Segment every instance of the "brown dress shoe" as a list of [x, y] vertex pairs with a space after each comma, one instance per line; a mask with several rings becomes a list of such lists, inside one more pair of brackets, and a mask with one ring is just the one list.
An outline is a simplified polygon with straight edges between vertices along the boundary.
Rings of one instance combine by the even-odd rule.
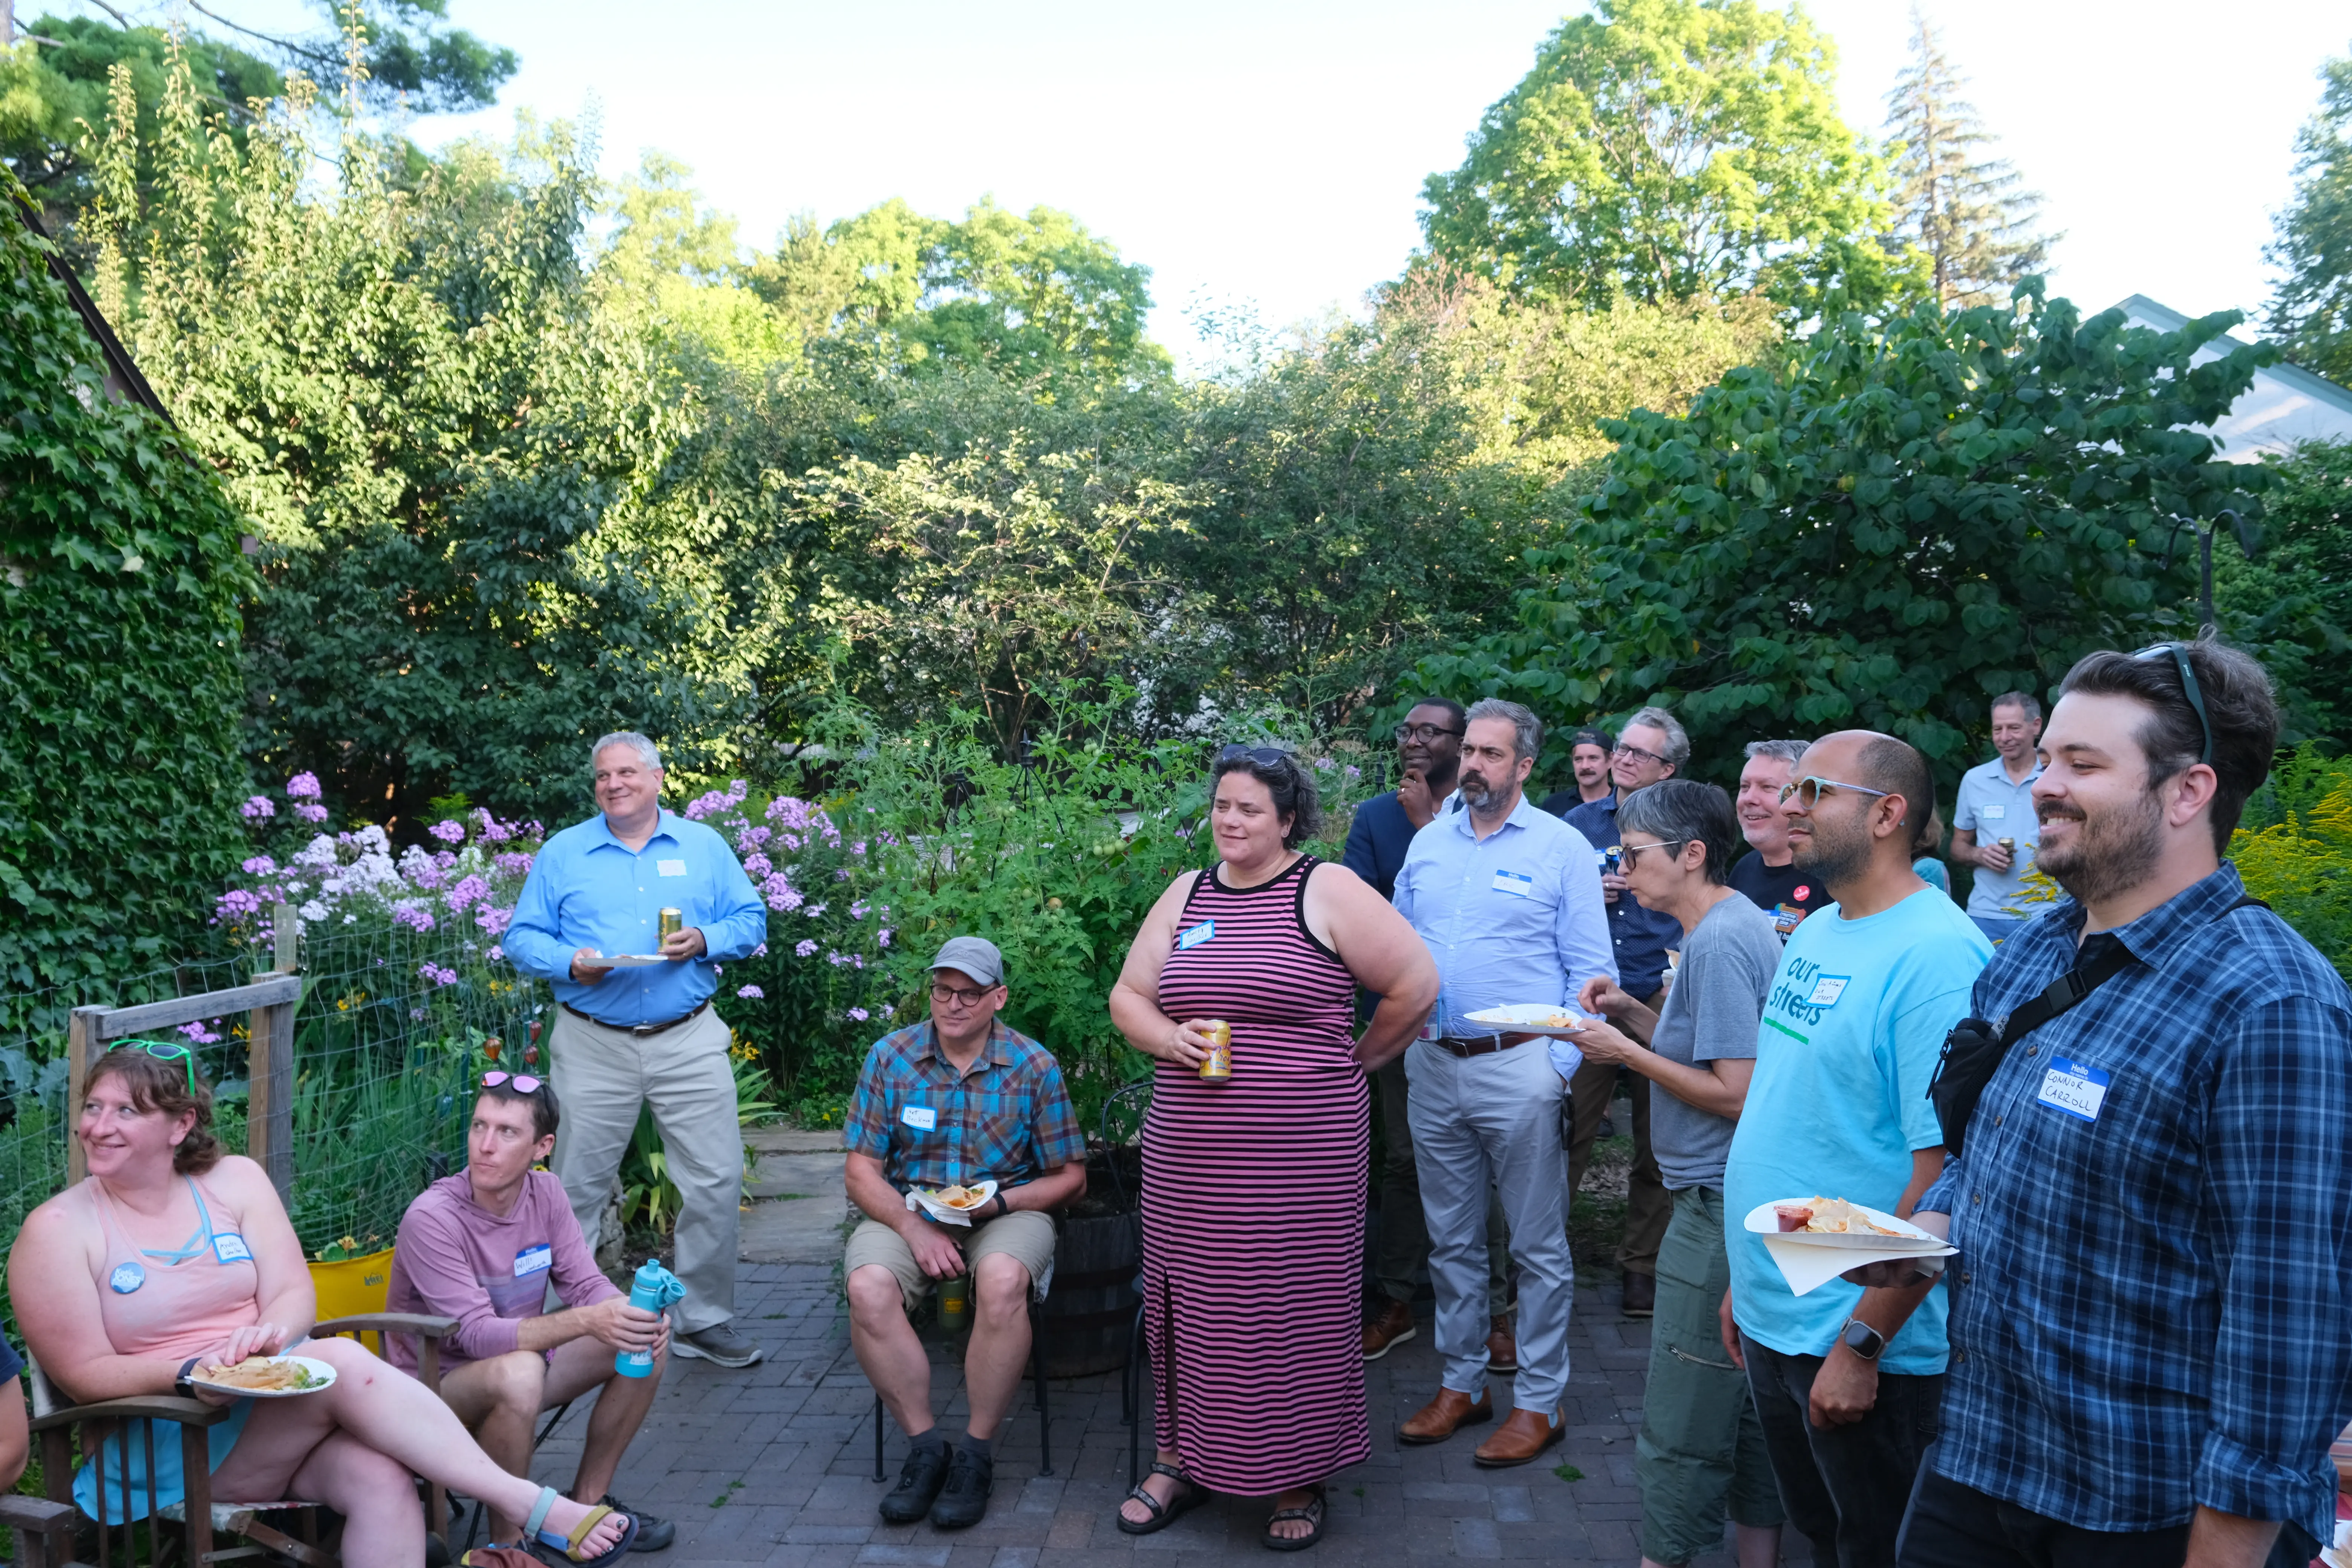
[[1377, 1316], [1365, 1324], [1361, 1331], [1363, 1359], [1368, 1362], [1378, 1360], [1397, 1344], [1415, 1337], [1417, 1331], [1409, 1304], [1390, 1299]]
[[1442, 1386], [1436, 1397], [1399, 1427], [1399, 1441], [1408, 1445], [1428, 1445], [1444, 1441], [1462, 1426], [1492, 1419], [1493, 1408], [1488, 1394], [1483, 1389], [1475, 1402], [1466, 1394]]
[[1549, 1421], [1542, 1412], [1522, 1408], [1517, 1409], [1495, 1433], [1474, 1451], [1474, 1463], [1486, 1468], [1505, 1468], [1529, 1463], [1546, 1449], [1564, 1440], [1564, 1424], [1556, 1413]]
[[1621, 1311], [1626, 1318], [1646, 1318], [1654, 1316], [1656, 1294], [1656, 1281], [1654, 1274], [1628, 1271], [1623, 1276]]
[[1495, 1374], [1514, 1374], [1518, 1368], [1513, 1329], [1508, 1315], [1497, 1314], [1492, 1318], [1492, 1331], [1486, 1341], [1489, 1357], [1488, 1373]]

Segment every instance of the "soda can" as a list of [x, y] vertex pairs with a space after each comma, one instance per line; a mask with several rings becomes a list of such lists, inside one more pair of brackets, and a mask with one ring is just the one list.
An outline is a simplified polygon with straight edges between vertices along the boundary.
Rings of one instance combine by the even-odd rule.
[[1205, 1021], [1203, 1031], [1211, 1039], [1211, 1049], [1198, 1069], [1198, 1077], [1204, 1081], [1219, 1082], [1229, 1080], [1233, 1074], [1230, 1026], [1224, 1020]]
[[2013, 837], [2001, 837], [1997, 840], [1998, 845], [2007, 853], [2013, 855], [2015, 848], [2015, 841]]
[[681, 910], [674, 908], [663, 908], [658, 912], [658, 934], [661, 941], [666, 942], [668, 937], [683, 930], [683, 917]]
[[941, 1281], [939, 1288], [939, 1319], [943, 1329], [961, 1330], [970, 1326], [971, 1315], [969, 1277], [958, 1274]]

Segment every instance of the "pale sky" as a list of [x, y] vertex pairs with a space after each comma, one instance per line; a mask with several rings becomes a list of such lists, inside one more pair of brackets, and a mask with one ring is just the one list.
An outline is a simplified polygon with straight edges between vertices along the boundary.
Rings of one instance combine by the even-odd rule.
[[[684, 160], [709, 201], [740, 219], [743, 241], [765, 247], [796, 210], [830, 221], [896, 195], [935, 216], [955, 216], [985, 193], [1007, 206], [1062, 206], [1153, 272], [1153, 334], [1187, 362], [1196, 350], [1187, 303], [1248, 304], [1271, 327], [1360, 304], [1367, 289], [1397, 273], [1417, 240], [1418, 190], [1427, 174], [1455, 166], [1480, 113], [1525, 74], [1543, 37], [1570, 7], [1559, 0], [1200, 0], [1181, 8], [1076, 0], [909, 0], [862, 5], [790, 0], [709, 0], [664, 6], [609, 0], [451, 0], [452, 19], [522, 56], [497, 110], [412, 128], [428, 144], [467, 131], [505, 134], [518, 107], [551, 116], [600, 115], [605, 172], [625, 173], [649, 146]], [[2316, 103], [2322, 60], [2352, 50], [2352, 11], [2337, 0], [1926, 0], [2002, 151], [2045, 195], [2044, 224], [2062, 231], [2052, 287], [2094, 310], [2138, 291], [2191, 315], [2229, 307], [2258, 311], [2271, 287], [2260, 253], [2289, 194], [2293, 136]], [[1849, 124], [1878, 132], [1885, 92], [1906, 57], [1903, 0], [1813, 0], [1807, 9], [1838, 41], [1840, 94]], [[259, 20], [291, 11], [295, 0], [214, 0], [213, 9]], [[169, 16], [175, 0], [145, 0], [142, 13]]]

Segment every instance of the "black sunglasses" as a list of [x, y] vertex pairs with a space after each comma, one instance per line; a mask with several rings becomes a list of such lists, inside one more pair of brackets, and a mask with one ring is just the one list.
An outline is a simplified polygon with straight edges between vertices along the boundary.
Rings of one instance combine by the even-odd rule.
[[2199, 720], [2203, 738], [2203, 749], [2200, 761], [2210, 766], [2212, 761], [2214, 740], [2207, 709], [2185, 646], [2175, 642], [2167, 642], [2150, 646], [2132, 655], [2135, 659], [2158, 658], [2169, 654], [2180, 676], [2186, 698]]
[[1223, 747], [1218, 755], [1219, 763], [1245, 760], [1271, 769], [1296, 764], [1295, 754], [1286, 751], [1271, 747], [1251, 747], [1236, 743], [1229, 743]]

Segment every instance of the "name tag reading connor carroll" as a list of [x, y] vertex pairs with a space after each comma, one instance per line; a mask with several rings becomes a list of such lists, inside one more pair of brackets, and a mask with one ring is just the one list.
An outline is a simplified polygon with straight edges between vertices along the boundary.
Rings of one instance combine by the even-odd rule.
[[2096, 1121], [2111, 1080], [2111, 1075], [2084, 1062], [2053, 1058], [2037, 1098], [2039, 1102], [2086, 1121]]
[[1498, 868], [1494, 873], [1490, 890], [1516, 897], [1531, 898], [1534, 892], [1534, 879], [1532, 876]]

